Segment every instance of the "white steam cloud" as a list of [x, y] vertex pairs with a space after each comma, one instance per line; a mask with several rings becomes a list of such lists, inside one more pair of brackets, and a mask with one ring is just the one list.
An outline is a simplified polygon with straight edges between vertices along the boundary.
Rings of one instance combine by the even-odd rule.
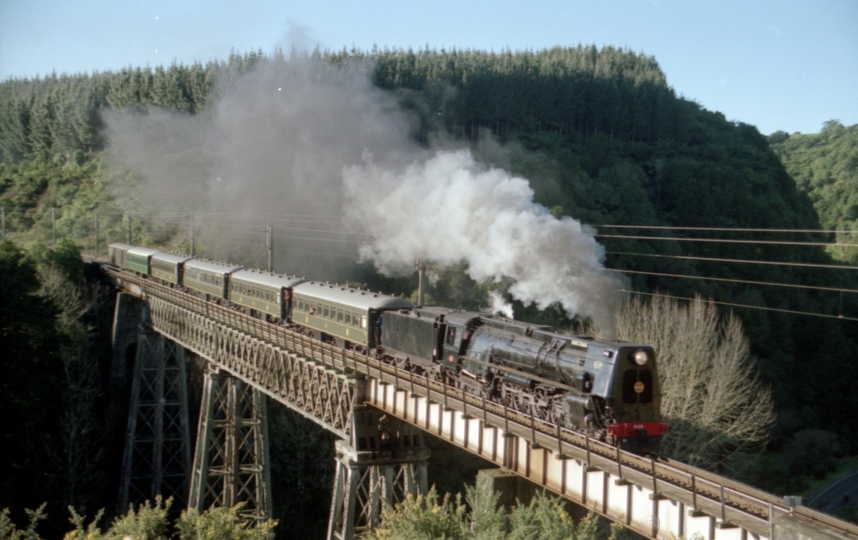
[[509, 318], [514, 318], [513, 308], [511, 304], [507, 302], [501, 293], [493, 290], [489, 292], [490, 308], [491, 313], [499, 313]]
[[513, 280], [508, 292], [525, 304], [535, 303], [541, 310], [559, 302], [570, 316], [589, 316], [598, 327], [609, 334], [614, 330], [616, 309], [621, 299], [622, 281], [603, 268], [604, 249], [581, 223], [568, 217], [557, 219], [543, 206], [532, 201], [534, 193], [527, 181], [495, 168], [489, 168], [475, 161], [470, 150], [440, 151], [433, 156], [398, 170], [391, 170], [374, 162], [371, 155], [364, 153], [364, 164], [344, 168], [343, 175], [348, 218], [361, 221], [375, 240], [360, 251], [363, 260], [372, 260], [381, 271], [394, 274], [411, 267], [416, 259], [431, 260], [446, 266], [466, 261], [470, 277], [479, 282]]
[[[468, 149], [428, 151], [412, 141], [410, 117], [398, 107], [395, 96], [371, 85], [369, 65], [347, 65], [335, 70], [311, 59], [266, 63], [229, 86], [224, 86], [206, 113], [195, 116], [156, 110], [115, 112], [106, 116], [110, 165], [136, 171], [141, 181], [128, 198], [148, 197], [151, 207], [173, 211], [245, 212], [250, 219], [262, 212], [297, 215], [346, 213], [346, 223], [359, 222], [374, 241], [360, 248], [360, 259], [372, 261], [385, 274], [413, 272], [415, 258], [448, 265], [466, 262], [469, 275], [477, 281], [504, 280], [513, 298], [545, 308], [558, 303], [571, 316], [590, 317], [605, 333], [611, 333], [623, 283], [603, 268], [604, 251], [588, 229], [572, 218], [557, 219], [534, 200], [529, 181], [478, 163]], [[310, 236], [304, 229], [322, 227], [280, 222], [277, 269], [326, 279], [331, 265], [316, 253], [331, 247], [289, 237]], [[319, 269], [308, 268], [319, 258]], [[226, 229], [224, 236], [238, 232]]]

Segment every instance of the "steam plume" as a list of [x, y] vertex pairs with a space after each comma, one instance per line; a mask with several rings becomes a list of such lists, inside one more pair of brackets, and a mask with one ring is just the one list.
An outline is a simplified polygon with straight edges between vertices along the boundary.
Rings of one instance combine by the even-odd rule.
[[[412, 141], [408, 116], [397, 106], [395, 97], [370, 84], [371, 65], [356, 65], [335, 69], [307, 58], [269, 62], [225, 88], [205, 115], [191, 116], [149, 109], [145, 114], [118, 112], [106, 116], [112, 160], [138, 171], [143, 181], [139, 194], [147, 194], [156, 206], [184, 211], [246, 212], [250, 217], [261, 212], [305, 214], [345, 211], [348, 222], [359, 221], [374, 240], [360, 248], [360, 259], [373, 262], [384, 273], [412, 272], [415, 259], [431, 260], [444, 266], [465, 261], [472, 279], [512, 281], [508, 291], [524, 304], [535, 303], [540, 309], [559, 303], [569, 315], [589, 316], [604, 332], [611, 332], [622, 283], [603, 269], [604, 251], [588, 229], [572, 218], [557, 219], [534, 201], [529, 181], [478, 163], [468, 149], [436, 150], [420, 148]], [[280, 243], [285, 252], [303, 252], [278, 261], [279, 269], [329, 280], [330, 268], [307, 268], [318, 255], [305, 255], [313, 247]], [[322, 243], [315, 251], [330, 249]]]
[[360, 249], [361, 259], [373, 261], [382, 272], [395, 273], [410, 269], [415, 259], [432, 260], [444, 265], [467, 261], [469, 275], [476, 281], [512, 279], [509, 293], [526, 304], [535, 303], [541, 309], [560, 303], [570, 316], [581, 315], [592, 317], [594, 323], [609, 335], [613, 330], [615, 312], [621, 297], [622, 282], [606, 272], [602, 264], [605, 249], [595, 241], [592, 231], [573, 218], [554, 218], [546, 208], [532, 201], [534, 194], [527, 181], [496, 168], [488, 168], [475, 161], [470, 151], [439, 151], [433, 156], [395, 171], [378, 164], [366, 153], [362, 164], [344, 168], [343, 179], [349, 217], [364, 222], [366, 229], [376, 240]]

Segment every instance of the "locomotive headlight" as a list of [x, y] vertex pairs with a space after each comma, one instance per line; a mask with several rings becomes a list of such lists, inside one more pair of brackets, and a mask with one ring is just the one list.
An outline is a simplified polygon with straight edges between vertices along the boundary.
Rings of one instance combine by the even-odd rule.
[[646, 350], [638, 350], [632, 355], [632, 359], [635, 364], [642, 366], [646, 364], [649, 359], [649, 356]]

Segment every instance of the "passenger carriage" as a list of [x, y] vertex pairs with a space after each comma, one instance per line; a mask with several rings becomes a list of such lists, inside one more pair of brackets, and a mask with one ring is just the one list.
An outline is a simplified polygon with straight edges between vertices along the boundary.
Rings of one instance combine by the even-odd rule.
[[125, 267], [129, 269], [144, 275], [150, 275], [150, 267], [151, 257], [155, 254], [159, 252], [159, 250], [150, 248], [140, 247], [133, 247], [127, 250], [126, 263]]
[[150, 267], [150, 275], [165, 281], [174, 285], [182, 285], [183, 271], [184, 264], [195, 258], [188, 255], [184, 255], [164, 252], [157, 252], [151, 256]]
[[243, 269], [232, 273], [229, 282], [229, 300], [234, 304], [284, 320], [288, 319], [292, 302], [292, 290], [296, 285], [306, 282], [305, 278], [298, 277], [252, 269]]
[[136, 247], [132, 245], [124, 243], [113, 243], [108, 246], [108, 250], [109, 262], [114, 265], [123, 268], [127, 268], [127, 254], [128, 250]]
[[379, 324], [385, 311], [415, 307], [412, 303], [406, 299], [340, 285], [320, 282], [305, 282], [295, 286], [293, 290], [293, 304], [292, 321], [318, 333], [322, 339], [343, 346], [358, 347], [368, 349], [380, 345]]
[[205, 294], [223, 299], [227, 298], [228, 284], [230, 275], [235, 272], [244, 268], [243, 266], [200, 259], [193, 259], [184, 263], [183, 287]]

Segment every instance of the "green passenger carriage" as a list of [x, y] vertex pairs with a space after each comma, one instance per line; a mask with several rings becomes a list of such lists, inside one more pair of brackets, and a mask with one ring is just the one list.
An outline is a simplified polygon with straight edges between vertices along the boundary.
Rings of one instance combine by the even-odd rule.
[[157, 252], [151, 256], [150, 267], [150, 274], [154, 277], [158, 278], [175, 285], [182, 285], [183, 265], [194, 258], [188, 255], [184, 255], [162, 252]]
[[292, 289], [295, 285], [308, 281], [303, 278], [251, 269], [241, 269], [232, 274], [229, 280], [229, 300], [234, 304], [240, 305], [258, 312], [270, 315], [284, 320], [288, 318], [291, 302]]
[[128, 250], [136, 247], [132, 245], [124, 243], [113, 243], [108, 246], [109, 263], [122, 268], [127, 268], [127, 254]]
[[415, 307], [410, 301], [401, 298], [335, 284], [316, 282], [306, 282], [294, 286], [293, 297], [292, 322], [317, 331], [322, 339], [335, 342], [342, 345], [349, 344], [366, 348], [370, 348], [380, 345], [379, 323], [385, 311]]
[[151, 257], [160, 251], [155, 249], [142, 247], [134, 247], [127, 250], [126, 267], [141, 274], [150, 274], [150, 263]]
[[184, 263], [184, 269], [183, 284], [186, 288], [210, 295], [222, 298], [227, 298], [229, 275], [245, 267], [232, 264], [216, 262], [202, 259], [193, 259]]

